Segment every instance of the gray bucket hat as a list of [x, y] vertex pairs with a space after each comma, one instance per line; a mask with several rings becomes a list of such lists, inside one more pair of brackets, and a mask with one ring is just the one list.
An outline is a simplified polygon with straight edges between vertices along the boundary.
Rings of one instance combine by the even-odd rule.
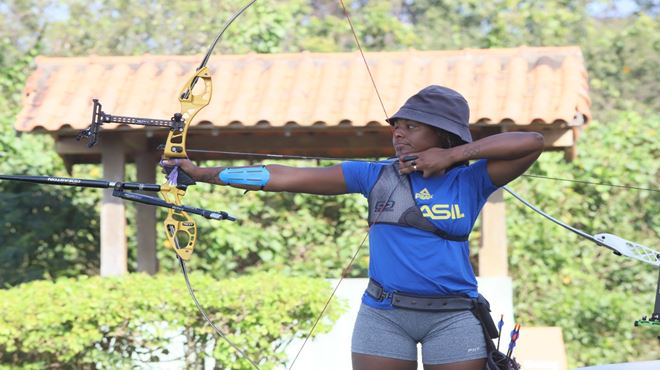
[[469, 107], [465, 98], [459, 93], [449, 88], [436, 85], [432, 85], [423, 89], [408, 99], [402, 107], [392, 116], [386, 121], [392, 125], [396, 119], [406, 119], [415, 121], [439, 128], [454, 134], [461, 138], [466, 143], [472, 142], [472, 137], [468, 128], [469, 120]]

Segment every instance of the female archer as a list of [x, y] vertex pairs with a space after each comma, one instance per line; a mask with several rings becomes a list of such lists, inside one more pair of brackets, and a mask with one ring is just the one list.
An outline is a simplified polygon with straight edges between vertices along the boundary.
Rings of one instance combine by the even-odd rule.
[[392, 141], [397, 159], [380, 162], [349, 161], [325, 168], [302, 168], [279, 165], [240, 167], [198, 167], [188, 160], [181, 160], [178, 165], [195, 180], [244, 189], [329, 195], [359, 193], [368, 198], [370, 231], [369, 284], [364, 294], [352, 337], [353, 370], [417, 370], [417, 344], [421, 342], [424, 370], [483, 370], [492, 347], [487, 345], [488, 338], [483, 319], [472, 310], [470, 304], [478, 300], [477, 281], [469, 260], [468, 237], [478, 215], [490, 194], [521, 175], [533, 164], [543, 150], [542, 134], [527, 132], [507, 132], [473, 141], [468, 127], [469, 107], [463, 96], [451, 89], [434, 85], [426, 87], [410, 98], [388, 121], [393, 128]]

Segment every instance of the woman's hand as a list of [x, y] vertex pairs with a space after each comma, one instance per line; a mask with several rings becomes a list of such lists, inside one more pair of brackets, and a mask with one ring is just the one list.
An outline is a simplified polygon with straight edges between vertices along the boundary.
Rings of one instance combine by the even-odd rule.
[[445, 173], [446, 169], [450, 167], [454, 163], [450, 155], [452, 149], [445, 149], [434, 147], [421, 152], [415, 153], [409, 153], [400, 157], [399, 159], [400, 175], [406, 175], [415, 172], [421, 172], [424, 178], [441, 175]]
[[[193, 162], [186, 158], [184, 159], [177, 158], [175, 159], [170, 159], [161, 161], [161, 165], [166, 166], [171, 166], [173, 167], [177, 166], [184, 172], [194, 179], [198, 168]], [[165, 167], [163, 169], [162, 173], [166, 173]]]

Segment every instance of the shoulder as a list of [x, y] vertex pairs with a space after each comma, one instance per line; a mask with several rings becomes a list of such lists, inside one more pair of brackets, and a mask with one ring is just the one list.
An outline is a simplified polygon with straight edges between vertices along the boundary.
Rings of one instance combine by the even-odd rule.
[[465, 182], [474, 187], [481, 189], [478, 193], [482, 193], [485, 198], [499, 187], [493, 183], [488, 171], [488, 159], [482, 159], [468, 165], [456, 169], [456, 175], [460, 182]]
[[378, 178], [383, 169], [389, 166], [393, 166], [394, 161], [384, 161], [373, 162], [363, 161], [349, 161], [341, 163], [344, 178], [349, 192], [359, 192], [365, 194], [367, 194]]
[[488, 175], [487, 166], [488, 160], [482, 159], [471, 163], [468, 165], [463, 165], [452, 169], [446, 174], [458, 177], [469, 178], [486, 176]]
[[396, 162], [392, 160], [385, 160], [381, 161], [374, 162], [364, 161], [346, 161], [341, 164], [343, 170], [346, 175], [347, 172], [352, 173], [357, 173], [370, 174], [375, 172], [380, 173], [382, 169], [389, 166], [393, 166]]

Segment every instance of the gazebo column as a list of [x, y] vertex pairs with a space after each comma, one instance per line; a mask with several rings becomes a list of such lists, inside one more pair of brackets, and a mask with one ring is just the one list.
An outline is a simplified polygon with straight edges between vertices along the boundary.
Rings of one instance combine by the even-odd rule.
[[[137, 271], [151, 274], [155, 274], [159, 269], [156, 253], [156, 207], [142, 204], [136, 203], [137, 215], [137, 240], [138, 244], [137, 257]], [[156, 179], [156, 163], [159, 157], [152, 152], [141, 151], [137, 153], [135, 159], [138, 182], [155, 183]], [[150, 192], [148, 195], [155, 196], [159, 195]]]
[[[127, 270], [126, 222], [124, 202], [120, 199], [112, 196], [112, 189], [104, 189], [102, 199], [100, 221], [101, 225], [100, 236], [101, 240], [100, 251], [100, 276], [116, 276], [125, 274]], [[119, 137], [107, 131], [100, 142], [102, 159], [103, 177], [110, 181], [123, 181], [124, 177], [125, 156], [123, 142]]]
[[505, 206], [503, 198], [503, 189], [499, 189], [490, 196], [481, 213], [481, 237], [480, 242], [478, 270], [480, 277], [504, 277], [508, 276], [508, 263], [506, 229]]

